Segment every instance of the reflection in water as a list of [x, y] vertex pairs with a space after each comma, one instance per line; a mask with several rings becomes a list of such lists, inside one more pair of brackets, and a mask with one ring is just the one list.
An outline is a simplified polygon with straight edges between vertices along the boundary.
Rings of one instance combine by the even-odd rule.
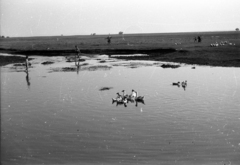
[[183, 81], [181, 84], [183, 89], [186, 90], [187, 84], [187, 80]]
[[184, 90], [185, 92], [187, 85], [187, 80], [184, 81], [180, 83], [180, 82], [175, 83], [174, 81], [172, 84], [174, 86], [180, 87], [181, 86]]
[[26, 66], [26, 72], [28, 70], [29, 64], [28, 55], [26, 55], [26, 60], [25, 64]]
[[119, 95], [115, 98], [112, 98], [112, 103], [113, 105], [116, 101], [116, 106], [121, 105], [125, 105], [123, 106], [127, 107], [127, 103], [128, 103], [127, 99], [122, 96], [118, 93], [116, 94]]
[[26, 71], [26, 80], [28, 88], [30, 88], [30, 84], [29, 71], [28, 72], [29, 66], [28, 55], [26, 55], [26, 60], [25, 64], [26, 68], [25, 73]]
[[140, 103], [145, 104], [144, 100], [144, 96], [137, 96], [137, 92], [133, 90], [132, 89], [133, 93], [136, 92], [136, 96], [129, 95], [125, 94], [125, 90], [121, 91], [123, 92], [123, 95], [121, 95], [118, 93], [117, 92], [118, 96], [116, 98], [112, 98], [112, 103], [113, 105], [116, 101], [116, 106], [121, 105], [125, 105], [123, 106], [127, 107], [127, 105], [130, 101], [130, 103], [135, 103], [133, 102], [137, 103], [135, 105], [137, 108], [139, 102]]
[[28, 70], [24, 71], [26, 72], [26, 80], [28, 88], [30, 88], [30, 81], [29, 74]]
[[80, 56], [81, 52], [79, 47], [76, 45], [75, 46], [76, 55], [75, 58], [75, 64], [77, 67], [77, 74], [79, 74], [80, 66]]
[[128, 102], [134, 103], [135, 101], [135, 99], [131, 97], [129, 99], [128, 97]]
[[[240, 164], [239, 155], [240, 132], [239, 117], [240, 72], [239, 68], [218, 68], [200, 67], [196, 70], [192, 70], [191, 66], [181, 67], [176, 70], [167, 70], [157, 66], [141, 67], [134, 69], [122, 66], [115, 66], [110, 70], [95, 65], [91, 65], [94, 61], [89, 60], [90, 68], [94, 67], [95, 71], [88, 71], [89, 67], [81, 67], [80, 76], [66, 72], [52, 73], [45, 78], [39, 78], [47, 75], [50, 67], [57, 68], [61, 71], [70, 64], [66, 63], [56, 63], [51, 66], [36, 65], [35, 69], [31, 69], [31, 75], [27, 72], [26, 81], [30, 86], [29, 79], [34, 82], [34, 90], [29, 91], [26, 87], [26, 82], [19, 81], [23, 76], [22, 72], [7, 72], [7, 68], [1, 69], [3, 81], [1, 109], [2, 116], [1, 121], [1, 157], [3, 164], [118, 164], [188, 164], [230, 164], [235, 165]], [[116, 96], [114, 91], [129, 90], [134, 88], [146, 96], [144, 102], [138, 102], [134, 99], [125, 104], [110, 103], [110, 96]], [[178, 80], [188, 79], [189, 84], [184, 92], [181, 83], [179, 87], [173, 87], [171, 83]], [[111, 87], [115, 90], [106, 90], [98, 96], [99, 87]], [[66, 71], [76, 72], [76, 65], [73, 66]]]
[[144, 100], [137, 100], [135, 101], [136, 103], [135, 105], [137, 108], [138, 104], [139, 103], [145, 104]]
[[112, 104], [116, 103], [116, 106], [120, 105], [124, 105], [124, 107], [127, 107], [127, 105], [130, 101], [130, 103], [134, 103], [135, 101], [135, 106], [137, 107], [139, 103], [144, 104], [145, 106], [145, 104], [144, 100], [138, 100], [130, 99], [132, 100], [128, 100], [127, 103], [120, 101], [112, 100]]
[[[124, 107], [127, 107], [127, 103], [115, 101], [116, 102], [116, 106], [120, 105], [124, 105]], [[113, 100], [112, 105], [114, 102]]]
[[186, 86], [182, 86], [182, 87], [184, 90], [185, 91], [186, 90]]
[[79, 52], [75, 57], [75, 66], [77, 67], [76, 71], [77, 69], [77, 74], [79, 74], [79, 71], [81, 67], [80, 66], [80, 57]]

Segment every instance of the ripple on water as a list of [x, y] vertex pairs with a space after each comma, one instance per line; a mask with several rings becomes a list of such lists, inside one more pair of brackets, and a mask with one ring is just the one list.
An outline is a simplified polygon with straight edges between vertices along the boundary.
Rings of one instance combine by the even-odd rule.
[[[172, 164], [176, 163], [183, 164], [193, 164], [226, 163], [239, 164], [239, 141], [240, 137], [239, 112], [239, 90], [238, 86], [240, 75], [239, 69], [235, 69], [199, 67], [193, 71], [190, 66], [181, 67], [176, 69], [164, 69], [155, 65], [144, 65], [133, 70], [124, 65], [132, 65], [127, 62], [119, 66], [111, 66], [111, 69], [97, 69], [91, 72], [87, 69], [80, 70], [78, 74], [74, 73], [76, 70], [69, 72], [58, 72], [46, 73], [51, 68], [75, 67], [73, 63], [67, 63], [59, 61], [49, 66], [34, 64], [29, 73], [30, 89], [27, 88], [26, 74], [18, 72], [2, 72], [2, 81], [4, 85], [2, 99], [2, 148], [2, 160], [7, 164], [13, 160], [19, 164], [49, 163], [53, 164], [57, 162], [65, 164], [72, 163], [106, 163], [113, 164], [117, 162], [128, 164], [144, 163], [155, 164], [159, 163]], [[112, 98], [124, 89], [129, 94], [133, 88], [145, 97], [145, 104], [128, 103], [126, 107], [120, 105], [112, 104]], [[188, 85], [185, 91], [182, 87], [171, 86], [172, 82], [188, 80]], [[92, 66], [98, 63], [88, 59], [87, 63]], [[99, 90], [103, 87], [112, 87], [111, 90]], [[104, 65], [110, 66], [106, 61]], [[39, 77], [47, 75], [44, 79]], [[220, 76], [222, 81], [218, 81]]]

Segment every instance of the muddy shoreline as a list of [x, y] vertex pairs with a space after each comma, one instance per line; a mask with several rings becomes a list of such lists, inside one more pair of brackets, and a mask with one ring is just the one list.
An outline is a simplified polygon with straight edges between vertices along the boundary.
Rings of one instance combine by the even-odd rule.
[[[81, 51], [82, 55], [92, 57], [90, 56], [98, 54], [100, 55], [104, 54], [109, 56], [113, 55], [136, 54], [146, 54], [149, 56], [119, 56], [114, 58], [126, 60], [150, 60], [157, 61], [174, 62], [190, 64], [195, 65], [220, 66], [225, 67], [240, 67], [240, 57], [237, 52], [226, 52], [223, 50], [219, 51], [216, 56], [216, 51], [211, 51], [187, 50], [179, 50], [171, 48], [165, 48], [163, 49], [82, 49]], [[1, 49], [0, 52], [2, 53], [6, 53], [14, 55], [26, 55], [33, 56], [31, 55], [50, 56], [68, 56], [77, 54], [74, 50], [23, 50], [5, 49]], [[25, 58], [17, 56], [0, 56], [0, 66], [6, 65], [12, 63], [24, 62]]]
[[[0, 53], [5, 53], [15, 55], [27, 55], [31, 56], [35, 55], [46, 56], [67, 56], [76, 55], [75, 46], [77, 45], [81, 51], [81, 55], [91, 57], [94, 55], [113, 55], [147, 54], [149, 56], [142, 56], [126, 57], [128, 56], [113, 57], [115, 58], [127, 60], [149, 60], [171, 62], [175, 62], [198, 65], [234, 67], [240, 67], [240, 33], [233, 31], [228, 31], [224, 32], [209, 32], [181, 33], [161, 34], [163, 33], [155, 34], [127, 34], [123, 36], [121, 35], [112, 35], [112, 39], [111, 44], [107, 44], [105, 39], [108, 35], [103, 35], [89, 36], [85, 35], [73, 36], [57, 36], [35, 37], [24, 37], [4, 39], [0, 39]], [[201, 36], [202, 40], [200, 43], [193, 40], [197, 36]], [[215, 47], [210, 46], [214, 43], [226, 43], [223, 45]], [[12, 59], [12, 62], [17, 61], [17, 59]], [[5, 62], [1, 60], [1, 65]], [[10, 62], [11, 60], [6, 61]]]

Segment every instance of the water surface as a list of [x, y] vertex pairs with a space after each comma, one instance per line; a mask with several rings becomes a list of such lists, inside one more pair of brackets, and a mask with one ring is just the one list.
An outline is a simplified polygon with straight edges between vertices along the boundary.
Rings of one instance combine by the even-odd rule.
[[[148, 61], [119, 61], [100, 56], [92, 59], [88, 58], [77, 67], [74, 62], [66, 62], [65, 57], [35, 57], [30, 68], [26, 72], [24, 66], [18, 66], [8, 65], [1, 68], [1, 154], [2, 164], [170, 164], [176, 164], [180, 165], [193, 164], [202, 165], [208, 164], [221, 165], [226, 164], [236, 165], [240, 164], [240, 68], [204, 67], [197, 66], [194, 70], [191, 66], [182, 64], [180, 68], [174, 69], [162, 69], [160, 63]], [[126, 107], [112, 103], [112, 98], [116, 97], [116, 93], [124, 90], [129, 94], [133, 88], [141, 95], [145, 95], [145, 104], [139, 103], [128, 103]], [[186, 88], [171, 85], [174, 82], [187, 80], [188, 84]], [[50, 65], [42, 65], [42, 61], [55, 61]], [[110, 90], [99, 90], [107, 86]], [[64, 71], [63, 68], [72, 68]]]

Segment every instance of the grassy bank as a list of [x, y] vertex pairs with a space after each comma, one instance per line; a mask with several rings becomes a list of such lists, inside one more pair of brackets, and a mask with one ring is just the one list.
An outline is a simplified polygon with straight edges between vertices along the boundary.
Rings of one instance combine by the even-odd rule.
[[[0, 52], [5, 53], [28, 55], [57, 56], [66, 56], [75, 54], [74, 46], [78, 45], [83, 55], [88, 56], [94, 54], [106, 54], [110, 55], [121, 54], [133, 54], [137, 53], [142, 54], [148, 54], [148, 57], [119, 57], [117, 58], [132, 59], [166, 61], [179, 62], [183, 63], [204, 65], [219, 66], [229, 66], [240, 67], [240, 33], [233, 31], [231, 32], [212, 32], [190, 33], [180, 33], [146, 34], [112, 35], [111, 44], [107, 44], [106, 35], [101, 35], [89, 36], [85, 35], [77, 36], [63, 36], [41, 37], [8, 38], [4, 39], [1, 39], [0, 46]], [[215, 47], [210, 47], [210, 43], [219, 43], [222, 41], [228, 41], [226, 45]], [[202, 42], [200, 43], [194, 42], [194, 37], [201, 36]]]

